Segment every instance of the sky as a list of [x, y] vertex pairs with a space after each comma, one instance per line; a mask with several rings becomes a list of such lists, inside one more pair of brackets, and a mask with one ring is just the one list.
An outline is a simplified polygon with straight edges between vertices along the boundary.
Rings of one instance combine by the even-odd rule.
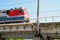
[[37, 0], [11, 0], [13, 1], [9, 0], [1, 0], [0, 3], [0, 9], [2, 10], [6, 9], [10, 9], [13, 8], [13, 10], [16, 6], [17, 8], [21, 7], [26, 8], [27, 11], [30, 16], [30, 18], [33, 18], [33, 14], [35, 19], [36, 15], [37, 10], [36, 12], [37, 8]]
[[[14, 8], [13, 9], [16, 7], [18, 8], [21, 7], [26, 8], [27, 11], [30, 16], [30, 18], [36, 18], [37, 16], [37, 1], [39, 0], [1, 0], [0, 3], [0, 8], [1, 10], [6, 9]], [[53, 16], [60, 16], [60, 0], [40, 0], [40, 17], [44, 17]]]
[[41, 16], [60, 16], [60, 0], [41, 0], [40, 3], [41, 4], [40, 6], [40, 10], [41, 14], [40, 12]]

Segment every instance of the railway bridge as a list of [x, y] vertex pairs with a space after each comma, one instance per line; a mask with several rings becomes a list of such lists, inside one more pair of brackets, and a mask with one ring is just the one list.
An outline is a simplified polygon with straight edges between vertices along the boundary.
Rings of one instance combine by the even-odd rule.
[[[25, 39], [27, 38], [27, 39], [30, 39], [31, 38], [31, 39], [34, 38], [34, 32], [35, 32], [35, 29], [37, 27], [36, 20], [34, 18], [35, 22], [29, 22], [29, 23], [11, 23], [11, 24], [0, 24], [0, 36], [2, 38], [8, 39], [8, 38], [24, 38]], [[40, 22], [39, 26], [41, 28], [41, 32], [44, 38], [46, 39], [47, 38], [47, 36], [50, 36], [53, 35], [53, 36], [60, 36], [60, 22], [59, 22], [59, 19], [58, 22], [55, 22], [55, 20], [54, 17], [52, 17], [52, 21], [51, 21], [51, 18], [49, 22], [46, 21], [47, 20], [47, 18], [50, 18], [50, 17], [45, 17], [44, 19], [45, 19], [45, 22]], [[60, 18], [58, 17], [58, 19]], [[54, 21], [52, 22], [52, 21]], [[46, 18], [46, 19], [45, 18]], [[48, 20], [49, 20], [49, 19]], [[51, 21], [51, 22], [50, 22]], [[52, 38], [53, 38], [53, 37]]]

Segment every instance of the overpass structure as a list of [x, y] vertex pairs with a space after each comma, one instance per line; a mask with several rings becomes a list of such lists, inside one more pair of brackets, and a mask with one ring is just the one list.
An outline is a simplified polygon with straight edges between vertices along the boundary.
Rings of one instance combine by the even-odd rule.
[[[34, 20], [35, 20], [28, 23], [11, 23], [11, 24], [0, 24], [0, 36], [1, 38], [33, 38], [34, 37], [35, 28], [38, 25], [36, 24], [36, 19], [31, 19]], [[60, 20], [59, 20], [60, 17], [57, 16], [53, 16], [53, 17], [43, 17], [45, 21], [43, 22], [40, 21], [39, 27], [41, 28], [41, 32], [43, 34], [43, 36], [47, 38], [47, 35], [59, 35], [60, 36], [59, 32], [60, 33]], [[47, 19], [49, 19], [47, 20]], [[50, 19], [49, 18], [50, 18]], [[58, 18], [58, 19], [57, 19]], [[56, 20], [56, 21], [55, 20]], [[35, 22], [34, 21], [35, 21]], [[48, 21], [48, 22], [47, 21]]]

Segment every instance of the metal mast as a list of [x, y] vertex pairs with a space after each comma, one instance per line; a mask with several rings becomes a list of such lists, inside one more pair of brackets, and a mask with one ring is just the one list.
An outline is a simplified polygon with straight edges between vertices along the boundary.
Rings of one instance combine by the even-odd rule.
[[40, 0], [38, 0], [37, 5], [37, 29], [39, 33], [39, 17], [40, 11], [39, 13], [40, 9]]

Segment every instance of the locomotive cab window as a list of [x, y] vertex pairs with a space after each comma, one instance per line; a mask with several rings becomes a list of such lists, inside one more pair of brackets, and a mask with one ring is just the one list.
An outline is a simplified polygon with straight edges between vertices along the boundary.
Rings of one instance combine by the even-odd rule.
[[6, 14], [8, 14], [10, 10], [8, 10], [7, 9]]
[[6, 11], [1, 12], [4, 13], [6, 13]]
[[22, 13], [23, 11], [23, 9], [21, 9], [20, 8], [19, 13]]
[[1, 13], [5, 13], [7, 12], [3, 12]]

